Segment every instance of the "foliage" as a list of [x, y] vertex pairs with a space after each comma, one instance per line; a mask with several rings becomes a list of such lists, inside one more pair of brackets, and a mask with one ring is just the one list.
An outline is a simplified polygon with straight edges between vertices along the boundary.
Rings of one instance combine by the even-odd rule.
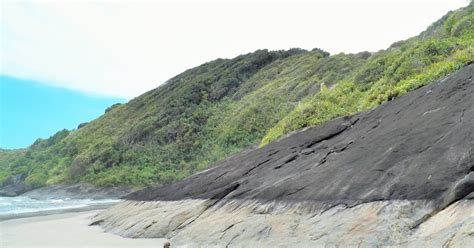
[[[331, 91], [322, 91], [303, 101], [300, 106], [296, 108], [266, 133], [261, 143], [261, 147], [289, 132], [307, 126], [316, 125], [340, 116], [348, 115], [373, 108], [387, 101], [391, 100], [426, 84], [466, 65], [474, 61], [474, 36], [472, 24], [474, 19], [472, 14], [473, 4], [467, 7], [444, 17], [445, 23], [437, 23], [429, 28], [432, 35], [423, 32], [422, 36], [392, 45], [390, 49], [378, 52], [368, 59], [367, 63], [355, 72], [342, 80]], [[444, 29], [448, 30], [444, 36], [440, 36]], [[460, 27], [454, 32], [455, 27]], [[434, 26], [441, 30], [435, 30]]]

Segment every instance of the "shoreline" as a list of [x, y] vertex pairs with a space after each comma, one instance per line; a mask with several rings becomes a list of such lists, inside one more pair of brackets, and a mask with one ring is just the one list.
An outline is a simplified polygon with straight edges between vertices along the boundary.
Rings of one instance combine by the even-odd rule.
[[162, 238], [150, 239], [141, 239], [125, 238], [115, 234], [107, 233], [99, 226], [89, 226], [92, 217], [101, 212], [101, 210], [87, 210], [82, 208], [77, 212], [59, 213], [39, 216], [18, 218], [0, 221], [0, 247], [11, 248], [22, 247], [26, 248], [33, 247], [122, 247], [141, 247], [145, 248], [152, 247], [162, 247], [167, 240]]
[[2, 215], [0, 215], [0, 223], [4, 221], [16, 219], [25, 218], [44, 216], [54, 215], [58, 214], [75, 213], [85, 212], [89, 211], [98, 210], [103, 210], [108, 208], [120, 202], [119, 200], [119, 202], [103, 203], [97, 203], [92, 205], [80, 207], [75, 207], [58, 209], [44, 210], [33, 212], [17, 213]]

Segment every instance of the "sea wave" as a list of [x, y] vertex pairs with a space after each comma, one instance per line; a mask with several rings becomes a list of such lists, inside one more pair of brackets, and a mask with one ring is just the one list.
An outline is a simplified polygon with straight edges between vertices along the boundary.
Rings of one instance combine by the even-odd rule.
[[58, 210], [75, 208], [79, 208], [109, 203], [115, 203], [121, 200], [113, 199], [94, 200], [90, 199], [68, 199], [40, 200], [28, 198], [28, 197], [19, 196], [17, 197], [0, 197], [0, 216], [4, 215], [19, 214], [36, 212], [54, 210]]

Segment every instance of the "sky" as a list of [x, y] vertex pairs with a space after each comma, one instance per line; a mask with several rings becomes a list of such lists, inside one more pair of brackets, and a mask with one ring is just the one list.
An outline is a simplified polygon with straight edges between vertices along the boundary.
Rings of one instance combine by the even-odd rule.
[[76, 91], [55, 87], [48, 86], [40, 83], [28, 80], [20, 80], [15, 78], [0, 76], [0, 148], [22, 148], [32, 144], [38, 138], [46, 138], [65, 128], [70, 130], [76, 128], [81, 123], [90, 121], [103, 114], [105, 109], [113, 104], [126, 102], [126, 99], [122, 98], [95, 96], [89, 95]]
[[55, 86], [106, 96], [122, 97], [130, 99], [156, 87], [185, 70], [217, 58], [231, 58], [241, 54], [265, 48], [275, 50], [297, 47], [306, 49], [321, 48], [332, 53], [346, 52], [375, 51], [386, 48], [393, 42], [415, 36], [447, 12], [468, 5], [468, 0], [327, 0], [301, 1], [297, 0], [277, 1], [254, 0], [226, 1], [185, 1], [181, 0], [167, 1], [38, 1], [21, 1], [3, 0], [1, 6], [1, 74], [36, 81]]
[[384, 49], [394, 42], [417, 35], [447, 12], [468, 5], [468, 0], [254, 0], [188, 1], [184, 0], [128, 1], [115, 0], [101, 1], [80, 1], [0, 0], [0, 148], [18, 148], [28, 146], [39, 137], [46, 138], [64, 128], [73, 129], [80, 123], [99, 117], [106, 107], [118, 102], [124, 102], [158, 86], [185, 70], [218, 58], [230, 58], [260, 49], [278, 50], [298, 47], [306, 49], [321, 48], [333, 54], [342, 52], [351, 53]]

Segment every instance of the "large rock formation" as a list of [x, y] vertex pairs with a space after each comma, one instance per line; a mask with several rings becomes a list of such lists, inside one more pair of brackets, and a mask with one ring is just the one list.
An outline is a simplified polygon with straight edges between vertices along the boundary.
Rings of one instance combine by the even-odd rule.
[[171, 239], [172, 246], [263, 247], [278, 247], [359, 246], [363, 247], [382, 246], [423, 247], [466, 247], [474, 244], [474, 131], [474, 65], [470, 65], [447, 77], [382, 105], [374, 110], [334, 120], [325, 124], [299, 131], [259, 149], [251, 149], [230, 158], [210, 169], [168, 186], [147, 189], [128, 195], [127, 200], [96, 216], [92, 224], [100, 224], [107, 230], [130, 238], [163, 237]]

